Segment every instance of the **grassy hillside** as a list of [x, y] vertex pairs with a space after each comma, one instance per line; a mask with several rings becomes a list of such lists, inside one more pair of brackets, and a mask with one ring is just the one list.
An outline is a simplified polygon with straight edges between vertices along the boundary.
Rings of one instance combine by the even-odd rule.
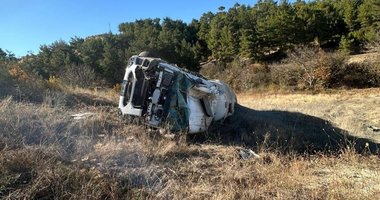
[[287, 52], [287, 57], [280, 60], [271, 60], [267, 62], [253, 62], [247, 59], [237, 58], [232, 62], [227, 64], [218, 61], [206, 63], [201, 67], [200, 73], [205, 76], [214, 79], [222, 79], [237, 91], [244, 92], [248, 90], [268, 90], [307, 91], [320, 91], [332, 89], [343, 89], [366, 88], [380, 87], [380, 48], [371, 48], [370, 52], [354, 55], [349, 55], [338, 52], [328, 52], [314, 46], [298, 46], [293, 50]]
[[[365, 128], [364, 124], [378, 126], [379, 122], [376, 117], [379, 94], [378, 89], [346, 91], [338, 91], [316, 95], [306, 94], [252, 94], [248, 93], [237, 95], [240, 104], [234, 117], [207, 133], [189, 136], [179, 135], [173, 139], [139, 126], [127, 125], [116, 116], [116, 93], [74, 88], [53, 89], [49, 82], [44, 90], [39, 91], [44, 94], [42, 101], [31, 101], [27, 98], [19, 99], [12, 92], [2, 95], [0, 102], [0, 197], [6, 199], [163, 199], [251, 199], [255, 198], [286, 199], [372, 199], [380, 195], [380, 163], [376, 148], [379, 142], [377, 132], [371, 132]], [[7, 79], [0, 79], [10, 85], [21, 82], [5, 73], [1, 74]], [[242, 160], [242, 153], [248, 149], [253, 149], [258, 155]], [[79, 113], [87, 113], [83, 119], [77, 119], [72, 116]], [[1, 87], [1, 94], [5, 94], [6, 87]]]
[[[372, 89], [331, 91], [328, 93], [321, 93], [313, 95], [307, 94], [285, 94], [281, 95], [277, 94], [258, 94], [248, 93], [239, 96], [239, 103], [247, 107], [254, 108], [257, 112], [268, 111], [279, 111], [293, 113], [301, 113], [305, 116], [310, 116], [324, 120], [333, 126], [345, 130], [351, 135], [358, 137], [368, 138], [380, 143], [380, 133], [372, 127], [380, 127], [380, 120], [378, 116], [380, 112], [380, 91], [377, 87]], [[303, 118], [299, 118], [298, 121], [294, 121], [294, 130], [298, 130], [296, 126], [304, 120]], [[270, 121], [281, 121], [277, 116], [273, 115], [269, 117], [273, 119]], [[280, 124], [280, 126], [287, 126], [287, 124]], [[314, 122], [314, 127], [318, 124]]]

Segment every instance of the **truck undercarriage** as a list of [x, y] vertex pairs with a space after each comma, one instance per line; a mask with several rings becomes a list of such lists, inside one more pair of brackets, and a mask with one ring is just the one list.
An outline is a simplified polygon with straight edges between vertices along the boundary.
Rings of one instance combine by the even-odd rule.
[[119, 114], [136, 122], [142, 122], [152, 127], [162, 127], [167, 126], [173, 131], [184, 131], [190, 133], [205, 132], [213, 121], [221, 121], [233, 114], [236, 101], [236, 96], [226, 84], [217, 80], [208, 80], [200, 75], [188, 71], [178, 67], [158, 58], [150, 57], [140, 55], [131, 57], [127, 66], [120, 94], [119, 107]]

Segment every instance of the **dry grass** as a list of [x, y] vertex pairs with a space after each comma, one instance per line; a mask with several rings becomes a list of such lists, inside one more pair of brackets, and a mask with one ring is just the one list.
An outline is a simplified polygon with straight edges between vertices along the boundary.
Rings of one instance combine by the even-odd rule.
[[253, 93], [242, 94], [238, 96], [238, 103], [256, 110], [277, 110], [289, 112], [296, 112], [320, 118], [332, 122], [333, 125], [347, 131], [354, 136], [368, 138], [380, 143], [380, 134], [372, 130], [370, 126], [380, 127], [380, 90], [375, 88], [376, 89], [352, 90], [346, 90], [334, 91], [330, 93], [308, 94], [304, 93], [294, 94], [251, 94]]
[[[177, 199], [187, 198], [192, 199], [255, 199], [259, 198], [282, 199], [362, 199], [374, 197], [379, 190], [378, 188], [380, 179], [377, 175], [378, 161], [376, 157], [362, 158], [356, 158], [355, 154], [348, 153], [339, 158], [320, 155], [307, 158], [289, 155], [282, 155], [271, 152], [260, 152], [261, 159], [242, 160], [237, 157], [237, 147], [229, 147], [214, 145], [204, 145], [200, 146], [190, 146], [180, 151], [176, 150], [167, 156], [162, 162], [168, 163], [171, 178], [169, 182], [169, 187], [164, 190], [164, 194], [158, 193], [160, 197], [170, 194]], [[342, 171], [341, 167], [347, 168]]]
[[380, 63], [380, 57], [379, 50], [375, 50], [374, 52], [367, 52], [363, 54], [359, 54], [350, 56], [348, 63], [360, 63], [367, 62]]
[[[43, 101], [31, 103], [16, 101], [10, 97], [0, 99], [0, 198], [7, 199], [373, 199], [380, 194], [380, 161], [377, 155], [357, 153], [355, 149], [341, 146], [336, 153], [320, 151], [312, 153], [299, 153], [296, 145], [284, 142], [273, 143], [264, 136], [264, 140], [256, 140], [241, 125], [249, 126], [254, 129], [255, 136], [261, 132], [271, 134], [274, 129], [287, 129], [283, 133], [297, 132], [304, 133], [306, 129], [295, 128], [286, 123], [280, 123], [284, 117], [293, 117], [292, 111], [303, 113], [304, 122], [311, 118], [305, 115], [329, 119], [338, 127], [349, 130], [358, 135], [364, 135], [354, 123], [363, 120], [374, 125], [379, 122], [376, 117], [379, 94], [377, 89], [315, 95], [295, 94], [280, 95], [272, 94], [239, 94], [239, 102], [247, 107], [230, 120], [244, 121], [244, 123], [223, 124], [223, 131], [211, 131], [205, 134], [188, 137], [180, 135], [173, 140], [140, 126], [126, 125], [115, 114], [116, 107], [112, 103], [115, 99], [115, 93], [71, 88], [68, 93], [52, 92], [46, 94]], [[261, 157], [242, 160], [239, 155], [239, 149], [253, 148]], [[85, 119], [76, 120], [70, 115], [85, 112], [95, 113]], [[272, 110], [283, 110], [280, 114], [264, 112]], [[253, 143], [245, 142], [253, 138]], [[287, 151], [282, 151], [285, 144]], [[374, 135], [369, 138], [377, 139]]]

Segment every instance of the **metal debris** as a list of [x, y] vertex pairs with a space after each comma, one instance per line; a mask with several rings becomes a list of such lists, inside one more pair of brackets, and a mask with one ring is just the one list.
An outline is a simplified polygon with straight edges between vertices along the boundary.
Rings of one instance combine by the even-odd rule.
[[95, 115], [95, 113], [87, 112], [85, 113], [79, 113], [71, 115], [71, 117], [72, 117], [76, 120], [85, 119], [93, 115]]
[[250, 158], [252, 158], [259, 159], [260, 157], [261, 156], [255, 153], [255, 152], [250, 149], [241, 149], [239, 152], [239, 157], [244, 160], [246, 160]]
[[375, 126], [368, 126], [368, 128], [374, 132], [380, 132], [380, 128]]

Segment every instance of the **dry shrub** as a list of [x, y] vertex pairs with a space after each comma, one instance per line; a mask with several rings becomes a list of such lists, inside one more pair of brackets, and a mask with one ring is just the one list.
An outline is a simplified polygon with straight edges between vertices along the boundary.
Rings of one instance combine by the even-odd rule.
[[225, 72], [226, 76], [225, 78], [228, 83], [236, 90], [241, 91], [247, 90], [253, 88], [267, 86], [270, 81], [269, 72], [269, 68], [265, 65], [256, 63], [254, 64], [247, 60], [243, 61], [237, 60], [230, 64], [230, 65]]
[[367, 63], [351, 63], [342, 66], [342, 67], [337, 69], [334, 73], [334, 75], [331, 79], [331, 85], [344, 87], [357, 88], [380, 87], [380, 65], [372, 63], [373, 64]]
[[344, 66], [346, 57], [341, 54], [327, 53], [318, 47], [310, 46], [299, 46], [288, 52], [288, 58], [279, 64], [272, 64], [270, 67], [272, 82], [281, 86], [290, 87], [297, 89], [303, 89], [312, 90], [330, 87], [336, 75], [338, 69]]
[[8, 70], [9, 75], [13, 78], [23, 81], [25, 81], [29, 79], [30, 79], [30, 78], [25, 71], [20, 68], [20, 67], [16, 65], [12, 65], [14, 66], [11, 66]]
[[237, 58], [231, 63], [226, 64], [217, 62], [209, 63], [202, 67], [200, 73], [205, 76], [212, 79], [220, 79], [224, 81], [230, 85], [234, 90], [239, 91], [247, 90], [248, 89], [267, 86], [270, 82], [269, 70], [268, 66], [264, 64], [252, 63], [252, 61], [247, 59]]
[[316, 70], [316, 75], [318, 78], [320, 86], [324, 88], [329, 88], [333, 87], [334, 81], [336, 78], [339, 69], [343, 67], [347, 61], [347, 57], [345, 54], [339, 53], [328, 53], [322, 52], [320, 57], [318, 59], [318, 66]]
[[340, 53], [327, 53], [322, 50], [315, 47], [299, 47], [288, 53], [288, 57], [282, 64], [274, 64], [270, 66], [272, 82], [276, 84], [287, 87], [292, 87], [296, 89], [306, 89], [310, 90], [341, 87], [358, 88], [376, 87], [380, 86], [380, 69], [379, 64], [373, 63], [347, 63], [347, 56]]
[[294, 65], [290, 64], [271, 64], [270, 67], [271, 79], [274, 84], [283, 87], [297, 88], [299, 84], [299, 80], [302, 76], [302, 72], [299, 68]]
[[95, 85], [96, 78], [96, 74], [94, 70], [90, 67], [86, 65], [70, 65], [72, 66], [67, 66], [65, 70], [63, 72], [60, 77], [65, 84], [73, 86], [85, 87], [89, 87]]
[[16, 100], [21, 101], [28, 101], [41, 102], [43, 97], [43, 93], [41, 91], [45, 89], [47, 85], [46, 82], [36, 75], [30, 74], [19, 66], [20, 65], [10, 63], [6, 64], [0, 62], [0, 98], [9, 96], [13, 96]]
[[42, 104], [43, 106], [52, 107], [63, 107], [68, 105], [68, 95], [65, 93], [53, 90], [46, 90], [45, 93]]
[[347, 55], [338, 52], [334, 53], [326, 52], [315, 46], [299, 46], [287, 52], [288, 57], [280, 63], [274, 63], [269, 65], [254, 63], [250, 60], [241, 58], [237, 58], [233, 62], [229, 63], [214, 62], [208, 63], [201, 68], [201, 74], [209, 78], [222, 80], [229, 84], [235, 91], [242, 91], [254, 88], [265, 88], [271, 85], [277, 85], [284, 88], [295, 90], [319, 90], [329, 88], [343, 87], [356, 88], [376, 87], [380, 86], [380, 64], [375, 62], [371, 63], [347, 63]]
[[201, 68], [199, 72], [204, 76], [211, 79], [220, 79], [222, 76], [223, 72], [225, 68], [225, 64], [221, 62], [213, 61], [211, 62], [209, 62], [201, 66]]

